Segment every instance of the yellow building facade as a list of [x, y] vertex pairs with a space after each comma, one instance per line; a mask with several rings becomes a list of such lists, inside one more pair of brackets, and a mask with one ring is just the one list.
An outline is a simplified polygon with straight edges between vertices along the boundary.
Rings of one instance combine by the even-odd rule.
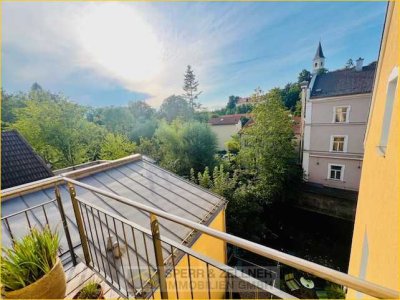
[[[183, 257], [177, 264], [175, 268], [175, 272], [170, 272], [166, 279], [168, 294], [168, 299], [188, 299], [192, 298], [191, 289], [193, 294], [193, 299], [205, 299], [209, 297], [208, 291], [210, 286], [210, 299], [224, 299], [226, 295], [227, 279], [226, 273], [210, 265], [207, 271], [207, 265], [205, 262], [190, 256], [190, 265], [191, 275], [189, 275], [189, 267], [187, 257]], [[223, 264], [227, 264], [226, 247], [226, 243], [223, 241], [205, 234], [202, 234], [196, 241], [191, 248], [194, 251]], [[225, 210], [221, 210], [209, 226], [210, 228], [225, 232]], [[162, 299], [158, 289], [154, 295], [155, 299]], [[179, 287], [177, 292], [176, 285]]]
[[[365, 152], [353, 237], [349, 270], [350, 274], [392, 289], [400, 290], [399, 230], [400, 226], [399, 211], [400, 192], [399, 188], [400, 170], [400, 107], [398, 82], [399, 58], [399, 17], [400, 3], [393, 1], [388, 4], [384, 30], [381, 45], [368, 124], [365, 139]], [[348, 298], [358, 298], [362, 295], [349, 290]]]

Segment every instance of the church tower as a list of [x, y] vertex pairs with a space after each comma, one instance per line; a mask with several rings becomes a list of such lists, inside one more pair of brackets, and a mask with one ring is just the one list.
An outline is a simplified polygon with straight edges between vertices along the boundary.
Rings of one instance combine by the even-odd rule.
[[325, 67], [325, 57], [322, 50], [321, 42], [320, 41], [315, 55], [313, 61], [313, 74], [317, 73], [319, 70]]

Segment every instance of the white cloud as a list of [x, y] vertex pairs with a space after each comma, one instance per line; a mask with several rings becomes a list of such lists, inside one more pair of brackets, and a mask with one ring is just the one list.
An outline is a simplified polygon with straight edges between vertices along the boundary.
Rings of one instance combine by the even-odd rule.
[[[221, 85], [232, 89], [229, 93], [246, 93], [244, 84], [252, 74], [260, 78], [253, 88], [276, 78], [272, 75], [302, 61], [315, 49], [316, 36], [312, 34], [299, 34], [297, 39], [290, 41], [276, 39], [286, 34], [283, 28], [287, 19], [293, 23], [293, 17], [305, 12], [300, 6], [286, 4], [278, 5], [268, 4], [268, 10], [260, 10], [258, 5], [247, 3], [220, 3], [210, 8], [214, 4], [196, 3], [131, 3], [127, 2], [19, 3], [3, 3], [3, 48], [18, 52], [23, 59], [5, 60], [6, 69], [12, 71], [9, 75], [15, 80], [36, 81], [50, 83], [65, 81], [83, 71], [87, 76], [81, 80], [89, 80], [91, 85], [103, 89], [107, 86], [121, 86], [128, 90], [148, 94], [150, 104], [158, 106], [168, 95], [182, 93], [183, 75], [187, 64], [191, 64], [200, 81], [201, 88], [204, 92], [202, 98], [213, 104], [225, 102], [228, 95], [222, 96]], [[366, 14], [350, 23], [321, 28], [332, 46], [348, 33], [349, 29], [354, 30], [374, 18], [375, 14]], [[266, 40], [247, 49], [246, 38], [264, 30], [269, 30]], [[248, 56], [260, 55], [261, 59], [235, 68], [236, 72], [229, 73], [226, 68], [229, 62], [252, 59]], [[238, 45], [250, 51], [232, 51], [231, 47]], [[283, 42], [290, 46], [285, 48], [274, 44]], [[274, 53], [274, 48], [283, 50]], [[276, 38], [269, 42], [268, 37]], [[225, 99], [216, 99], [220, 96]]]
[[[206, 90], [215, 84], [212, 79], [207, 81], [210, 67], [218, 63], [221, 57], [231, 54], [218, 52], [241, 36], [247, 26], [237, 26], [244, 20], [240, 16], [240, 11], [236, 9], [226, 9], [223, 15], [209, 14], [205, 17], [190, 20], [190, 17], [196, 18], [196, 10], [203, 9], [197, 5], [187, 6], [187, 20], [173, 20], [174, 16], [179, 14], [171, 13], [166, 17], [149, 5], [134, 3], [111, 2], [111, 3], [3, 3], [4, 45], [8, 46], [24, 55], [37, 58], [17, 64], [14, 70], [14, 77], [33, 81], [65, 80], [81, 69], [93, 71], [98, 78], [118, 84], [131, 91], [146, 93], [151, 95], [150, 103], [157, 106], [166, 97], [173, 93], [181, 93], [182, 80], [186, 65], [192, 64], [201, 82], [201, 87]], [[177, 10], [182, 9], [178, 3]], [[179, 27], [178, 21], [183, 22]]]

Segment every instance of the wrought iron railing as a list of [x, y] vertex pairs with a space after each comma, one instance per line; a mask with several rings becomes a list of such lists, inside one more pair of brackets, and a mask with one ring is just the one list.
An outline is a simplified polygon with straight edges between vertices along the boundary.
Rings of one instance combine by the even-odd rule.
[[[163, 298], [171, 294], [165, 289], [165, 276], [175, 268], [163, 268], [169, 265], [169, 257], [177, 250], [183, 253], [188, 259], [188, 265], [189, 269], [191, 256], [201, 260], [208, 266], [212, 265], [226, 274], [228, 297], [233, 295], [229, 293], [230, 285], [237, 278], [245, 281], [256, 288], [255, 296], [260, 291], [268, 293], [271, 297], [284, 298], [293, 298], [293, 296], [286, 293], [278, 288], [251, 277], [228, 266], [197, 253], [193, 250], [163, 236], [159, 237], [155, 233], [132, 222], [97, 207], [74, 194], [74, 185], [81, 187], [90, 191], [149, 213], [153, 220], [157, 220], [157, 217], [177, 223], [235, 246], [304, 272], [373, 297], [382, 298], [399, 298], [398, 292], [364, 280], [317, 264], [279, 251], [211, 228], [168, 213], [159, 209], [147, 206], [111, 192], [105, 191], [81, 182], [67, 178], [63, 178], [69, 183], [73, 202], [79, 203], [80, 209], [84, 209], [85, 214], [89, 211], [93, 214], [101, 213], [121, 223], [120, 232], [127, 226], [141, 232], [148, 252], [149, 245], [145, 237], [147, 236], [153, 244], [155, 258], [156, 262], [154, 270], [150, 270], [148, 280], [151, 286], [150, 292], [155, 292], [154, 274], [157, 274], [159, 283], [158, 288]], [[88, 247], [96, 247], [102, 249], [100, 243], [96, 245], [93, 233], [82, 228], [82, 236], [88, 235], [91, 240]], [[167, 258], [161, 263], [156, 256], [160, 255]], [[165, 251], [166, 245], [172, 247], [171, 252]], [[150, 266], [151, 259], [148, 255], [145, 260]], [[161, 247], [155, 247], [158, 239]], [[142, 295], [145, 290], [144, 285], [140, 291]], [[116, 235], [119, 227], [114, 226]], [[190, 296], [194, 296], [191, 287]], [[122, 243], [128, 242], [125, 238]], [[90, 218], [88, 213], [86, 221]], [[99, 263], [96, 268], [100, 270]], [[124, 291], [129, 295], [129, 290]], [[130, 284], [124, 286], [129, 288]], [[105, 226], [109, 227], [106, 222]]]
[[[210, 236], [221, 242], [235, 246], [279, 263], [370, 296], [380, 298], [399, 298], [399, 292], [360, 279], [296, 257], [211, 228], [142, 204], [118, 195], [63, 176], [58, 176], [45, 184], [55, 186], [55, 198], [36, 206], [25, 209], [1, 218], [3, 228], [3, 238], [12, 241], [17, 235], [21, 236], [22, 221], [26, 224], [27, 231], [31, 228], [33, 223], [43, 226], [62, 226], [64, 242], [72, 262], [76, 264], [76, 247], [81, 247], [86, 264], [99, 273], [111, 284], [127, 296], [150, 298], [213, 298], [217, 297], [234, 298], [239, 282], [247, 289], [247, 298], [295, 298], [274, 285], [276, 277], [270, 282], [264, 282], [228, 266], [222, 262], [199, 253], [179, 242], [166, 238], [158, 228], [158, 217], [189, 228], [195, 232]], [[148, 214], [151, 220], [148, 229], [98, 206], [75, 194], [75, 185], [97, 194], [138, 209]], [[73, 245], [57, 184], [68, 183], [75, 216], [75, 221], [80, 237], [81, 245]], [[61, 222], [57, 224], [49, 224], [48, 212], [55, 209], [60, 213]], [[193, 269], [204, 271], [204, 278], [193, 278]], [[219, 289], [212, 285], [217, 281], [226, 284]], [[186, 268], [188, 276], [183, 279], [182, 272]], [[202, 289], [194, 285], [200, 282], [204, 283]], [[211, 273], [218, 274], [218, 279], [211, 277]], [[188, 284], [180, 287], [180, 281]], [[14, 193], [21, 193], [20, 188]], [[60, 254], [66, 253], [61, 250]]]
[[[165, 237], [160, 237], [156, 215], [151, 214], [151, 223], [152, 231], [90, 203], [79, 197], [75, 197], [82, 219], [83, 229], [82, 235], [87, 236], [87, 247], [89, 255], [87, 255], [87, 263], [104, 276], [126, 296], [145, 297], [152, 297], [159, 290], [163, 298], [172, 293], [175, 298], [201, 298], [195, 295], [201, 293], [202, 298], [211, 298], [216, 289], [211, 285], [210, 269], [214, 275], [220, 271], [219, 277], [220, 283], [227, 281], [228, 296], [234, 294], [229, 283], [233, 284], [233, 278], [236, 278], [247, 285], [252, 287], [253, 293], [257, 293], [276, 297], [283, 298], [293, 297], [272, 286], [251, 277], [222, 263], [204, 256], [181, 244]], [[204, 278], [200, 278], [205, 284], [203, 289], [195, 288], [193, 282], [199, 278], [193, 279], [191, 275], [204, 269]], [[177, 270], [177, 263], [186, 259], [187, 277], [181, 278], [182, 269]], [[116, 237], [116, 248], [107, 250], [110, 237]], [[125, 262], [119, 255], [119, 251], [124, 252]], [[143, 252], [138, 249], [138, 243], [143, 244]], [[192, 266], [193, 259], [197, 261], [196, 268]], [[203, 265], [199, 266], [199, 260]], [[184, 282], [186, 286], [181, 287]]]
[[[65, 259], [64, 264], [70, 261], [73, 265], [77, 265], [77, 258], [75, 252], [77, 245], [73, 246], [68, 226], [67, 221], [58, 187], [55, 185], [55, 198], [37, 205], [29, 207], [8, 215], [1, 217], [1, 222], [4, 229], [3, 231], [2, 244], [3, 246], [11, 246], [17, 238], [19, 238], [31, 231], [33, 227], [37, 227], [41, 230], [47, 226], [55, 231], [57, 227], [62, 227], [63, 235], [60, 236], [60, 247], [58, 251], [61, 258]], [[60, 214], [60, 222], [54, 222], [48, 221], [55, 219], [47, 217], [50, 214]]]

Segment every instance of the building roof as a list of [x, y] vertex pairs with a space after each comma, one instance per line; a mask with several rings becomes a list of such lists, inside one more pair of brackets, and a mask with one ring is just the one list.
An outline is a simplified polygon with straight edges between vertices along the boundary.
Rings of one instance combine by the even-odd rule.
[[[58, 185], [60, 189], [63, 205], [67, 219], [73, 245], [76, 249], [76, 253], [82, 257], [82, 250], [80, 246], [80, 240], [68, 189], [61, 176], [72, 178], [96, 188], [123, 196], [141, 204], [147, 205], [198, 223], [209, 225], [215, 217], [226, 206], [226, 200], [174, 174], [151, 163], [140, 155], [134, 155], [115, 161], [109, 161], [83, 169], [79, 169], [46, 179], [48, 182], [59, 177], [61, 181]], [[148, 213], [131, 206], [92, 192], [76, 185], [76, 193], [79, 198], [148, 229], [150, 225], [150, 218]], [[18, 193], [14, 196], [7, 197], [11, 191], [22, 187], [16, 187], [2, 191], [3, 196], [1, 213], [3, 217], [46, 202], [54, 198], [54, 182], [52, 186], [37, 188], [32, 192]], [[177, 223], [160, 218], [160, 231], [162, 235], [175, 241], [190, 246], [200, 234], [191, 234], [192, 230]], [[25, 214], [20, 214], [13, 217], [8, 220], [14, 236], [20, 237], [28, 233], [29, 229]], [[60, 215], [54, 202], [46, 205], [47, 215], [50, 224], [56, 225], [60, 223]], [[40, 207], [29, 214], [31, 225], [40, 227], [45, 224], [45, 217]], [[137, 250], [141, 265], [146, 265], [146, 246], [139, 240], [137, 244]], [[11, 245], [11, 238], [6, 226], [2, 226], [2, 245], [6, 247]], [[61, 238], [61, 248], [67, 251], [68, 247], [65, 238]], [[151, 237], [145, 236], [149, 251], [151, 251]], [[133, 245], [132, 235], [127, 235], [128, 245]], [[150, 266], [155, 269], [155, 262], [151, 253]], [[128, 266], [127, 256], [122, 256], [122, 263]], [[58, 226], [60, 237], [64, 236], [62, 226]], [[169, 248], [165, 248], [164, 258], [169, 256]], [[24, 186], [34, 186], [42, 182], [35, 182]], [[106, 228], [97, 228], [98, 232]], [[84, 222], [86, 222], [86, 215], [83, 216]], [[99, 249], [105, 253], [106, 249]], [[121, 229], [118, 235], [122, 235]], [[122, 241], [123, 236], [119, 236]]]
[[363, 67], [361, 71], [356, 71], [355, 67], [347, 69], [343, 69], [323, 74], [315, 75], [317, 76], [311, 92], [311, 98], [322, 98], [327, 97], [348, 95], [357, 94], [372, 93], [374, 78], [376, 67], [376, 62], [372, 63]]
[[247, 117], [250, 115], [246, 114], [234, 114], [230, 115], [225, 115], [213, 118], [210, 119], [208, 123], [213, 126], [218, 125], [233, 125], [238, 124], [241, 118], [243, 117]]
[[316, 52], [316, 53], [314, 57], [314, 61], [315, 60], [319, 58], [325, 58], [325, 57], [322, 50], [321, 42], [320, 41]]
[[2, 145], [1, 150], [2, 159], [1, 168], [1, 185], [2, 189], [8, 188], [19, 185], [53, 176], [53, 173], [40, 156], [36, 154], [32, 148], [22, 136], [15, 130], [9, 131], [1, 131], [1, 138]]

